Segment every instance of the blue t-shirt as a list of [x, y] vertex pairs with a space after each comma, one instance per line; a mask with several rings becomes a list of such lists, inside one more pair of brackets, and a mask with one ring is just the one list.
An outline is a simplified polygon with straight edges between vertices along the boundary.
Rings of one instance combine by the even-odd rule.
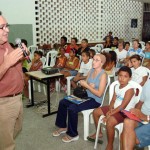
[[143, 52], [143, 50], [139, 48], [136, 50], [132, 48], [127, 52], [127, 56], [131, 56], [136, 54], [141, 56], [144, 57], [145, 55]]

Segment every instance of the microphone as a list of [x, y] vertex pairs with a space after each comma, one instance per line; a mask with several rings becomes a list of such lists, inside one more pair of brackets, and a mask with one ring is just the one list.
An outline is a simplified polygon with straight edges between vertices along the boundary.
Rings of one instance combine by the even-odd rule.
[[21, 40], [22, 39], [18, 38], [15, 40], [15, 43], [18, 45], [19, 49], [20, 47], [23, 52], [24, 56], [29, 64], [31, 61], [27, 53], [24, 49], [22, 45]]

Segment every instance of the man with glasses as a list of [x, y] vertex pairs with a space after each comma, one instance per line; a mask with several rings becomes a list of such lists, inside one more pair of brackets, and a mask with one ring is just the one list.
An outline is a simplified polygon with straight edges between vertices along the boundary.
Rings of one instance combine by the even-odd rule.
[[[19, 48], [15, 49], [15, 50], [9, 45], [8, 40], [8, 35], [9, 31], [8, 24], [6, 20], [2, 15], [0, 11], [0, 150], [14, 150], [15, 148], [14, 138], [16, 137], [17, 133], [21, 130], [22, 126], [22, 116], [23, 112], [22, 105], [22, 93], [24, 82], [23, 84], [23, 79], [21, 63], [20, 61], [23, 57], [23, 53], [21, 49]], [[27, 50], [25, 46], [24, 48]]]

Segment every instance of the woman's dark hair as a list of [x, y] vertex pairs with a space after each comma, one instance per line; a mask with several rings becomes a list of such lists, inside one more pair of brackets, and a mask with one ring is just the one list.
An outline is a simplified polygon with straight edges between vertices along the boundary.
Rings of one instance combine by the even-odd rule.
[[39, 55], [41, 58], [43, 55], [44, 54], [40, 51], [37, 51], [37, 50], [33, 53]]
[[100, 54], [102, 54], [106, 57], [106, 61], [104, 65], [103, 64], [103, 69], [104, 69], [110, 64], [111, 60], [111, 54], [107, 52], [103, 52]]
[[67, 44], [67, 37], [63, 36], [62, 35], [61, 39], [65, 39], [64, 40]]
[[88, 40], [86, 39], [82, 39], [82, 41], [86, 41], [84, 42], [88, 43]]
[[83, 53], [88, 57], [90, 58], [90, 54], [89, 51], [84, 50], [81, 54], [82, 56]]
[[76, 44], [78, 41], [79, 40], [75, 37], [74, 37], [72, 38], [70, 39], [73, 40], [71, 39], [75, 40]]
[[117, 55], [115, 51], [109, 51], [109, 53], [111, 56], [111, 58], [110, 58], [112, 62], [114, 62], [116, 66], [117, 60]]
[[28, 44], [26, 39], [21, 39], [21, 43], [24, 43], [27, 48], [27, 46]]
[[125, 46], [128, 44], [130, 47], [130, 42], [125, 42]]
[[89, 49], [89, 54], [90, 52], [94, 55], [93, 56], [96, 54], [95, 50], [91, 49]]
[[71, 48], [71, 50], [75, 55], [77, 50], [75, 48]]
[[142, 61], [141, 57], [139, 55], [135, 54], [136, 55], [132, 55], [130, 58], [130, 60], [135, 59], [139, 60], [137, 61]]
[[129, 75], [130, 78], [132, 76], [132, 72], [130, 68], [126, 66], [124, 66], [120, 68], [118, 72], [118, 74], [122, 71], [127, 72]]
[[119, 38], [118, 37], [114, 37], [113, 40], [116, 39], [118, 42], [119, 40]]

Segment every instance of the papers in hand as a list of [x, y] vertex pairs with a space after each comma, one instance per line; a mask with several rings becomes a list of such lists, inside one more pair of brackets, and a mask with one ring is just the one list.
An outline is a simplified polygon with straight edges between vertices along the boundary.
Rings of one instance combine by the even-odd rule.
[[70, 95], [63, 98], [71, 102], [76, 104], [80, 104], [90, 99], [89, 98], [85, 99], [82, 99], [73, 95]]

